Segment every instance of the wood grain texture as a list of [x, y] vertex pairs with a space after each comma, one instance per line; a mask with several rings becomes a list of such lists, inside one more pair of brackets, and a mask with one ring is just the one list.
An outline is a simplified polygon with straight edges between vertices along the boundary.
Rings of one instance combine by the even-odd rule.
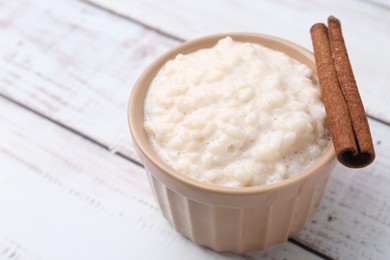
[[296, 239], [336, 259], [387, 259], [390, 255], [390, 193], [389, 189], [390, 181], [389, 171], [390, 167], [390, 144], [388, 136], [390, 128], [381, 124], [370, 120], [372, 128], [378, 158], [371, 166], [358, 170], [351, 169], [338, 165], [332, 175], [320, 207], [306, 225], [303, 231], [297, 234]]
[[12, 98], [58, 122], [96, 140], [113, 151], [119, 151], [133, 158], [137, 158], [132, 148], [127, 123], [127, 101], [132, 87], [142, 70], [157, 56], [178, 42], [161, 36], [154, 32], [81, 2], [65, 1], [0, 1], [0, 70], [0, 93]]
[[334, 15], [341, 19], [346, 42], [358, 85], [367, 111], [370, 115], [390, 123], [390, 106], [386, 103], [390, 98], [390, 90], [387, 86], [390, 80], [390, 76], [386, 69], [390, 67], [390, 60], [386, 54], [390, 53], [390, 35], [388, 31], [390, 24], [390, 9], [387, 1], [339, 1], [335, 0], [327, 1], [316, 0], [284, 1], [219, 0], [211, 1], [180, 1], [172, 0], [164, 1], [164, 4], [151, 0], [136, 0], [130, 1], [108, 0], [86, 0], [108, 9], [183, 39], [190, 39], [208, 34], [235, 31], [247, 31], [263, 33], [278, 36], [297, 43], [312, 51], [312, 46], [309, 31], [310, 27], [317, 22], [326, 22], [328, 15]]
[[[137, 160], [131, 145], [126, 122], [126, 102], [133, 83], [144, 68], [157, 56], [179, 42], [163, 35], [79, 1], [22, 1], [0, 1], [0, 93], [38, 112], [41, 116], [35, 116], [1, 99], [0, 112], [0, 259], [58, 259], [58, 254], [63, 253], [63, 259], [85, 258], [91, 255], [103, 258], [125, 256], [152, 257], [158, 248], [164, 256], [174, 259], [184, 255], [215, 259], [222, 258], [240, 258], [235, 255], [222, 255], [197, 247], [174, 232], [162, 217], [151, 195], [142, 169], [115, 155], [116, 150]], [[389, 159], [388, 126], [370, 121], [378, 156], [375, 164], [364, 170], [352, 171], [338, 166], [333, 174], [321, 206], [304, 229], [294, 238], [337, 259], [387, 259], [390, 254], [389, 246], [390, 230], [389, 187], [390, 181], [386, 173], [390, 170]], [[179, 18], [164, 5], [155, 6], [155, 2], [127, 1], [135, 6], [136, 19], [182, 38], [192, 38], [208, 32], [227, 30], [252, 30], [282, 36], [310, 48], [306, 30], [316, 18], [328, 16], [329, 3], [312, 2], [323, 8], [311, 14], [298, 15], [310, 10], [311, 2], [279, 3], [262, 3], [265, 9], [259, 18], [258, 8], [246, 2], [226, 1], [222, 9], [220, 0], [211, 2], [204, 19], [197, 19], [204, 3], [200, 1], [186, 7], [187, 13]], [[388, 41], [386, 9], [373, 6], [363, 2], [356, 2], [354, 6], [340, 3], [343, 10], [336, 8], [334, 14], [342, 19], [360, 18], [370, 22], [362, 24], [375, 29], [366, 33], [346, 23], [347, 44], [349, 35], [360, 35], [365, 39], [350, 50], [361, 52], [357, 58], [351, 57], [353, 64], [366, 66], [353, 60], [364, 58], [368, 69], [360, 68], [358, 74], [367, 81], [370, 76], [371, 99], [363, 92], [363, 99], [370, 108], [369, 112], [383, 120], [388, 120], [388, 106], [382, 107], [389, 95], [383, 83], [389, 79], [388, 73], [378, 73], [388, 67], [386, 55], [378, 55], [379, 48], [371, 48], [372, 40], [382, 42], [386, 51]], [[241, 258], [298, 259], [312, 259], [313, 255], [289, 243], [272, 248], [264, 253], [254, 252], [246, 254]], [[266, 12], [273, 9], [291, 19], [291, 27], [285, 36], [282, 24], [275, 23], [280, 15], [272, 17]], [[181, 15], [183, 2], [166, 2]], [[248, 19], [228, 19], [233, 10], [236, 14], [246, 13]], [[83, 134], [108, 149], [102, 148], [77, 135]], [[370, 48], [378, 63], [373, 67], [369, 53]], [[118, 12], [128, 12], [127, 8], [120, 9], [111, 2], [112, 8]], [[382, 109], [383, 113], [372, 111], [372, 104]], [[142, 250], [153, 244], [154, 251]], [[72, 129], [77, 133], [67, 131], [64, 127]], [[45, 117], [53, 120], [55, 124], [47, 121]]]
[[17, 242], [12, 240], [6, 239], [1, 236], [0, 237], [0, 259], [19, 260], [27, 259], [32, 260], [38, 260], [42, 258], [37, 257], [34, 253], [26, 249], [24, 246]]
[[177, 233], [163, 217], [150, 191], [147, 179], [142, 168], [52, 123], [5, 100], [0, 97], [0, 152], [1, 164], [0, 187], [0, 259], [182, 259], [184, 255], [189, 259], [249, 259], [263, 257], [270, 259], [282, 259], [288, 257], [295, 259], [317, 259], [314, 255], [290, 243], [274, 247], [265, 252], [253, 252], [246, 255], [222, 254], [197, 246]]

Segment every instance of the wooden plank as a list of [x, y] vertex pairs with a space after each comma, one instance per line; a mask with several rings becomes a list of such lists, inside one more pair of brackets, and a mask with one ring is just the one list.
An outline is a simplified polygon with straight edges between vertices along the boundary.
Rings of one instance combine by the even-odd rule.
[[0, 93], [9, 97], [71, 128], [96, 140], [113, 151], [119, 151], [132, 158], [136, 158], [131, 142], [127, 124], [127, 102], [132, 86], [143, 69], [157, 56], [177, 43], [177, 42], [84, 3], [76, 1], [25, 1], [2, 1], [0, 11], [0, 58]]
[[221, 254], [195, 245], [177, 233], [163, 217], [150, 191], [147, 179], [142, 168], [52, 123], [5, 100], [0, 97], [0, 156], [1, 160], [0, 189], [0, 259], [152, 259], [157, 257], [161, 259], [180, 259], [184, 256], [188, 259], [221, 259], [225, 256], [234, 259], [246, 259], [250, 257], [266, 256], [270, 259], [280, 259], [290, 256], [300, 259], [316, 256], [288, 242], [262, 253], [256, 252], [242, 256], [231, 254]]
[[338, 165], [331, 177], [321, 205], [306, 225], [304, 230], [296, 235], [296, 239], [336, 259], [387, 259], [390, 254], [390, 195], [389, 191], [390, 177], [388, 173], [390, 168], [390, 145], [388, 136], [390, 128], [371, 120], [377, 155], [377, 159], [371, 166], [358, 170], [354, 170]]
[[312, 46], [309, 31], [311, 25], [317, 22], [326, 22], [327, 17], [332, 14], [338, 17], [342, 20], [345, 38], [362, 97], [364, 101], [368, 114], [390, 123], [390, 107], [387, 103], [390, 98], [390, 90], [387, 86], [390, 79], [390, 74], [386, 71], [390, 66], [390, 60], [386, 54], [390, 52], [390, 38], [388, 31], [390, 24], [390, 7], [384, 3], [372, 1], [323, 1], [319, 0], [311, 1], [245, 1], [237, 0], [227, 1], [223, 0], [205, 1], [183, 1], [167, 0], [162, 5], [159, 1], [147, 0], [119, 1], [109, 0], [86, 0], [123, 15], [127, 16], [160, 30], [184, 39], [190, 39], [209, 34], [230, 31], [247, 31], [263, 33], [278, 36], [297, 43], [312, 51]]
[[[126, 120], [126, 102], [132, 86], [143, 69], [157, 56], [179, 42], [167, 38], [89, 5], [72, 1], [60, 1], [62, 8], [57, 8], [59, 2], [34, 2], [26, 1], [3, 2], [0, 14], [2, 32], [0, 43], [4, 48], [0, 48], [0, 93], [14, 99], [67, 126], [101, 143], [113, 151], [117, 151], [137, 160], [130, 140]], [[130, 6], [123, 6], [122, 11], [130, 10]], [[381, 97], [387, 97], [384, 93]], [[39, 15], [43, 13], [50, 15]], [[381, 104], [381, 99], [377, 103]]]
[[[91, 137], [114, 150], [122, 151], [131, 157], [135, 155], [127, 146], [129, 138], [125, 119], [127, 96], [131, 87], [129, 83], [136, 78], [145, 65], [160, 53], [176, 44], [177, 42], [91, 7], [77, 2], [67, 1], [60, 2], [62, 8], [57, 8], [58, 2], [45, 1], [45, 3], [24, 1], [0, 2], [0, 24], [2, 31], [0, 38], [0, 93], [15, 99], [22, 103], [59, 122]], [[382, 235], [383, 241], [387, 242], [390, 234], [387, 221], [389, 217], [388, 202], [384, 188], [389, 186], [389, 180], [383, 177], [389, 166], [384, 155], [388, 149], [381, 149], [374, 167], [375, 171], [365, 173], [371, 181], [355, 182], [352, 173], [342, 168], [336, 169], [330, 181], [326, 195], [317, 216], [296, 238], [305, 243], [314, 246], [319, 250], [337, 256], [342, 254], [359, 256], [356, 252], [366, 251], [379, 257], [390, 254], [387, 247], [376, 248], [371, 242], [374, 235]], [[371, 122], [375, 140], [385, 142], [389, 127]], [[363, 199], [370, 201], [374, 208], [361, 208], [360, 200], [352, 201], [344, 197], [359, 192], [364, 195]], [[367, 200], [367, 193], [361, 190], [367, 186], [369, 191], [379, 186], [381, 191], [371, 200]], [[143, 51], [131, 51], [135, 45], [141, 50], [146, 46], [145, 59], [132, 57]], [[367, 237], [357, 234], [359, 228], [366, 231]], [[348, 234], [352, 239], [345, 242], [341, 234]], [[18, 171], [25, 172], [23, 166], [13, 166], [9, 169], [21, 167]], [[15, 245], [15, 239], [7, 238], [10, 244]], [[352, 192], [340, 194], [339, 190], [349, 190]], [[386, 93], [377, 96], [386, 100]], [[338, 221], [333, 221], [333, 214], [337, 214]], [[331, 217], [332, 226], [328, 222], [328, 212]], [[9, 246], [0, 248], [0, 252], [5, 251]], [[33, 252], [27, 247], [22, 247], [27, 252]], [[58, 147], [52, 147], [53, 152], [58, 151]], [[128, 46], [121, 46], [122, 42], [127, 42]], [[333, 191], [337, 196], [329, 196]], [[383, 16], [384, 23], [388, 18]], [[383, 99], [377, 99], [378, 104]], [[348, 222], [341, 222], [345, 218]], [[24, 154], [27, 158], [30, 153]], [[78, 167], [75, 159], [74, 164]]]
[[[107, 223], [120, 221], [120, 225], [133, 225], [137, 223], [169, 234], [169, 238], [173, 237], [171, 243], [182, 247], [181, 241], [170, 232], [169, 227], [163, 220], [151, 195], [142, 169], [134, 166], [114, 155], [46, 121], [24, 113], [18, 109], [2, 102], [0, 120], [3, 126], [0, 130], [0, 153], [2, 174], [0, 181], [0, 209], [9, 214], [1, 214], [0, 234], [5, 235], [10, 244], [0, 250], [11, 253], [10, 245], [16, 245], [27, 252], [32, 252], [37, 255], [36, 251], [28, 247], [30, 240], [16, 241], [15, 236], [24, 238], [29, 233], [31, 241], [38, 232], [53, 236], [50, 232], [62, 219], [56, 212], [71, 219], [64, 227], [54, 229], [60, 234], [67, 234], [64, 229], [69, 229], [80, 215], [87, 214], [79, 221], [88, 221], [92, 214], [97, 220], [91, 224], [96, 225], [100, 221]], [[319, 251], [338, 259], [358, 259], [363, 256], [368, 259], [385, 259], [390, 253], [390, 237], [389, 233], [390, 213], [388, 188], [390, 181], [386, 169], [390, 169], [389, 159], [388, 127], [372, 121], [378, 157], [373, 165], [358, 172], [338, 166], [332, 176], [320, 208], [309, 221], [304, 230], [295, 236], [296, 239]], [[137, 232], [151, 233], [150, 236], [158, 235], [147, 229], [140, 228]], [[117, 234], [131, 241], [132, 236], [124, 234]], [[86, 227], [87, 232], [92, 232], [93, 227]], [[18, 227], [28, 227], [27, 230], [19, 230]], [[47, 207], [40, 204], [43, 199]], [[47, 215], [51, 216], [53, 220], [47, 220]], [[259, 255], [259, 251], [248, 255]], [[280, 250], [287, 253], [292, 249]], [[26, 223], [25, 216], [30, 216]], [[113, 228], [121, 229], [115, 224]], [[268, 255], [270, 251], [261, 254]], [[68, 213], [74, 211], [76, 215]], [[73, 228], [69, 232], [76, 232]], [[138, 212], [134, 217], [133, 212]]]

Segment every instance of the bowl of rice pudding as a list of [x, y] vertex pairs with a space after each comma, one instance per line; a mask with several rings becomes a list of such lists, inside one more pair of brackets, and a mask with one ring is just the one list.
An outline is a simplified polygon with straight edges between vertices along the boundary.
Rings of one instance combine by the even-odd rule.
[[251, 33], [227, 33], [208, 36], [186, 42], [160, 56], [144, 71], [133, 88], [128, 107], [128, 118], [131, 135], [137, 152], [144, 165], [153, 192], [163, 214], [177, 231], [197, 244], [209, 247], [217, 251], [228, 251], [240, 253], [252, 250], [263, 250], [270, 246], [286, 241], [288, 237], [302, 229], [307, 220], [321, 201], [329, 176], [336, 163], [334, 149], [330, 138], [325, 112], [317, 79], [314, 58], [311, 52], [291, 42], [271, 36]]

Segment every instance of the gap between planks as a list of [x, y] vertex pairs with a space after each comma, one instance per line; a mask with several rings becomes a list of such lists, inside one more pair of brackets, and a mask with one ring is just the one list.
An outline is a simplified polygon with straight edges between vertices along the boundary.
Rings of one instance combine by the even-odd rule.
[[12, 98], [8, 97], [1, 93], [0, 92], [0, 97], [32, 113], [53, 123], [54, 124], [59, 126], [74, 134], [79, 136], [84, 139], [96, 145], [105, 150], [133, 163], [138, 166], [142, 168], [144, 168], [144, 167], [139, 161], [135, 160], [128, 156], [122, 153], [109, 148], [108, 146], [98, 141], [79, 131], [53, 119], [46, 115], [34, 109], [27, 106]]
[[[56, 121], [48, 116], [33, 109], [23, 104], [0, 93], [0, 96], [21, 107], [61, 127], [66, 129], [71, 132], [91, 142], [108, 151], [121, 157], [126, 160], [130, 161], [138, 166], [143, 168], [143, 165], [139, 162], [121, 153], [111, 149], [107, 146], [90, 137], [86, 134], [79, 131], [64, 124]], [[104, 8], [96, 4], [89, 2], [85, 0], [79, 0], [79, 1], [89, 5], [103, 12], [106, 12], [112, 15], [114, 15], [128, 21], [139, 25], [148, 30], [153, 31], [163, 36], [180, 42], [184, 42], [186, 40], [181, 38], [150, 26], [140, 21]], [[309, 247], [294, 239], [289, 239], [290, 242], [304, 249], [313, 253], [322, 258], [327, 259], [332, 259], [327, 256]], [[369, 118], [390, 127], [390, 123], [388, 123], [372, 116], [368, 115]]]
[[[139, 162], [121, 153], [111, 149], [107, 146], [103, 144], [83, 133], [62, 123], [58, 122], [51, 118], [23, 104], [0, 93], [1, 97], [21, 107], [63, 128], [91, 142], [108, 151], [121, 157], [126, 160], [130, 161], [138, 166], [143, 168], [143, 165]], [[153, 31], [163, 36], [180, 42], [184, 42], [186, 40], [181, 38], [150, 26], [140, 21], [124, 15], [119, 14], [114, 11], [104, 8], [96, 4], [83, 0], [79, 0], [102, 11], [107, 12], [111, 14], [126, 20], [133, 23], [137, 24], [145, 28], [145, 29]], [[290, 238], [289, 241], [294, 244], [324, 259], [333, 259], [309, 247], [294, 239]], [[390, 124], [382, 120], [372, 116], [366, 115], [371, 119], [390, 127]]]
[[181, 42], [187, 41], [186, 40], [182, 38], [167, 32], [161, 30], [149, 25], [142, 22], [137, 19], [121, 14], [113, 10], [107, 9], [97, 4], [87, 0], [77, 0], [91, 6], [102, 11], [118, 17], [138, 25], [148, 30], [155, 32], [160, 35]]
[[[113, 154], [118, 156], [138, 166], [139, 167], [144, 169], [143, 164], [127, 156], [122, 153], [112, 150], [107, 146], [77, 130], [68, 126], [53, 119], [48, 116], [41, 113], [13, 99], [8, 97], [1, 93], [0, 94], [0, 98], [4, 99], [34, 114], [39, 117], [44, 119], [82, 138]], [[296, 246], [297, 246], [323, 259], [332, 260], [332, 258], [304, 244], [293, 238], [289, 238], [288, 241]]]
[[[126, 15], [121, 14], [113, 10], [109, 9], [107, 9], [97, 4], [87, 0], [78, 0], [78, 1], [82, 2], [99, 10], [105, 12], [123, 19], [136, 24], [148, 30], [155, 32], [160, 35], [166, 37], [170, 39], [175, 40], [181, 43], [185, 42], [187, 40], [172, 34], [161, 30], [156, 28], [136, 19]], [[367, 117], [375, 121], [390, 127], [390, 122], [387, 122], [376, 117], [371, 115], [367, 114]], [[368, 1], [367, 3], [383, 8], [390, 11], [390, 7], [386, 5], [379, 3], [371, 1]], [[123, 156], [124, 157], [129, 159], [134, 162], [134, 160], [122, 154]], [[140, 166], [142, 166], [138, 163], [135, 163]], [[122, 153], [117, 153], [120, 154]]]

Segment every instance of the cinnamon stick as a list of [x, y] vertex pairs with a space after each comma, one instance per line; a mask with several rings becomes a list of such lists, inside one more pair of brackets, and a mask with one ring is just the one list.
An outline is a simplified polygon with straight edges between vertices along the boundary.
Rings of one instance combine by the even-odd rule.
[[367, 119], [348, 56], [341, 29], [341, 24], [337, 18], [331, 16], [328, 20], [329, 31], [325, 24], [320, 23], [313, 25], [310, 31], [312, 39], [318, 75], [322, 96], [326, 111], [331, 134], [338, 159], [343, 165], [353, 168], [358, 168], [367, 166], [375, 159], [375, 153]]

